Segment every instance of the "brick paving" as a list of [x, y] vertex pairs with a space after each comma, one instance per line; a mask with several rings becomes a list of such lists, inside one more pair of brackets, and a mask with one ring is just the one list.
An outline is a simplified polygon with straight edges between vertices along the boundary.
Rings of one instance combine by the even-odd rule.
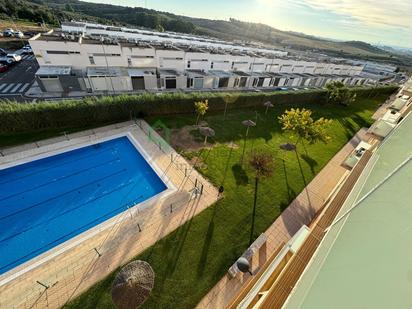
[[[125, 212], [24, 264], [0, 276], [0, 308], [56, 308], [60, 307], [117, 268], [168, 234], [215, 202], [217, 197], [217, 190], [172, 149], [153, 131], [150, 140], [139, 126], [132, 122], [119, 124], [39, 142], [2, 150], [5, 156], [0, 158], [0, 164], [5, 164], [21, 159], [87, 142], [114, 135], [128, 132], [140, 143], [151, 159], [169, 179], [173, 183], [181, 197], [171, 202], [172, 195], [159, 200], [149, 201], [149, 207], [137, 212]], [[203, 194], [195, 197], [191, 193], [196, 182], [199, 187], [203, 184]], [[149, 127], [144, 121], [139, 123], [146, 133]], [[93, 230], [95, 234], [89, 238], [84, 237]], [[160, 142], [161, 151], [155, 140]], [[50, 287], [46, 289], [40, 283]], [[171, 211], [171, 203], [175, 204]], [[41, 264], [36, 266], [36, 261]]]
[[[336, 187], [349, 172], [346, 168], [341, 165], [348, 155], [351, 153], [361, 140], [368, 141], [366, 129], [361, 129], [327, 164], [274, 222], [265, 232], [268, 238], [265, 248], [265, 250], [259, 252], [259, 257], [253, 257], [252, 262], [252, 268], [263, 265], [273, 252], [289, 240], [299, 229], [303, 225], [309, 225], [323, 206], [333, 192]], [[241, 289], [243, 285], [252, 278], [249, 274], [238, 273], [236, 277], [231, 279], [226, 275], [219, 281], [199, 303], [196, 308], [225, 308]]]

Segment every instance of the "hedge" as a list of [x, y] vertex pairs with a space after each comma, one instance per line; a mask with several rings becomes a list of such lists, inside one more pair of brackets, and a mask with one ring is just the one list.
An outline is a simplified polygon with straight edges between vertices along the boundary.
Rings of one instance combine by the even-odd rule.
[[[263, 102], [270, 100], [273, 104], [300, 103], [314, 103], [325, 104], [327, 100], [327, 94], [325, 90], [309, 90], [297, 92], [287, 92], [277, 91], [273, 92], [221, 93], [161, 93], [157, 94], [149, 93], [138, 95], [124, 95], [100, 97], [89, 97], [77, 100], [47, 101], [26, 104], [5, 101], [0, 103], [0, 134], [6, 134], [41, 131], [47, 129], [55, 129], [78, 128], [88, 126], [95, 126], [128, 120], [134, 117], [139, 117], [157, 115], [194, 113], [194, 102], [199, 100], [208, 99], [209, 103], [209, 112], [224, 110], [226, 103], [228, 109], [262, 106]], [[352, 91], [356, 92], [358, 97], [362, 97], [372, 95], [385, 94], [389, 95], [398, 89], [395, 85], [369, 88], [353, 88]]]

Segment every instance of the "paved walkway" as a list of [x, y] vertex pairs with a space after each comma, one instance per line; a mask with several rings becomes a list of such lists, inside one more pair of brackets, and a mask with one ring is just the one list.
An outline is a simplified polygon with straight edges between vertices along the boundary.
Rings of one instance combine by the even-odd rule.
[[[334, 189], [350, 171], [340, 165], [354, 149], [361, 140], [367, 140], [366, 133], [366, 129], [361, 129], [328, 163], [322, 170], [295, 199], [289, 206], [274, 222], [265, 232], [268, 238], [265, 248], [258, 253], [259, 256], [253, 256], [252, 268], [263, 265], [273, 252], [289, 240], [299, 229], [303, 225], [309, 225], [322, 207], [329, 196], [333, 193]], [[223, 277], [198, 304], [196, 308], [225, 308], [242, 287], [251, 277], [251, 275], [239, 273], [235, 278], [231, 279], [227, 276]]]

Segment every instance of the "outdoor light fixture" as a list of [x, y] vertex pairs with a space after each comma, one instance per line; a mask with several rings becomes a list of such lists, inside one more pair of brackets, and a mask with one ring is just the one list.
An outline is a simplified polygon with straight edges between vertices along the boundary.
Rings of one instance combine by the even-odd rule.
[[253, 274], [250, 269], [250, 264], [248, 260], [244, 257], [240, 257], [237, 261], [236, 264], [239, 270], [243, 273], [249, 273], [252, 277], [253, 275]]

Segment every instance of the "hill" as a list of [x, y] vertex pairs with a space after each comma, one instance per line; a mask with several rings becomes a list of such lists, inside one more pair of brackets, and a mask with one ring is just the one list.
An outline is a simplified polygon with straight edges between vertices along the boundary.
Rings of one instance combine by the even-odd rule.
[[72, 0], [33, 0], [29, 1], [23, 0], [0, 0], [0, 18], [11, 16], [16, 18], [39, 22], [43, 21], [52, 25], [56, 25], [63, 21], [74, 19], [128, 26], [151, 28], [160, 31], [172, 31], [186, 33], [192, 33], [211, 36], [228, 40], [235, 40], [247, 42], [257, 42], [267, 46], [290, 51], [299, 54], [303, 54], [307, 52], [318, 52], [338, 57], [347, 57], [389, 62], [402, 66], [409, 66], [412, 61], [410, 57], [379, 48], [360, 41], [352, 41], [342, 42], [320, 38], [300, 33], [283, 31], [274, 28], [264, 24], [243, 22], [235, 19], [226, 20], [213, 20], [176, 15], [171, 13], [136, 7], [127, 7], [115, 5], [101, 4]]

